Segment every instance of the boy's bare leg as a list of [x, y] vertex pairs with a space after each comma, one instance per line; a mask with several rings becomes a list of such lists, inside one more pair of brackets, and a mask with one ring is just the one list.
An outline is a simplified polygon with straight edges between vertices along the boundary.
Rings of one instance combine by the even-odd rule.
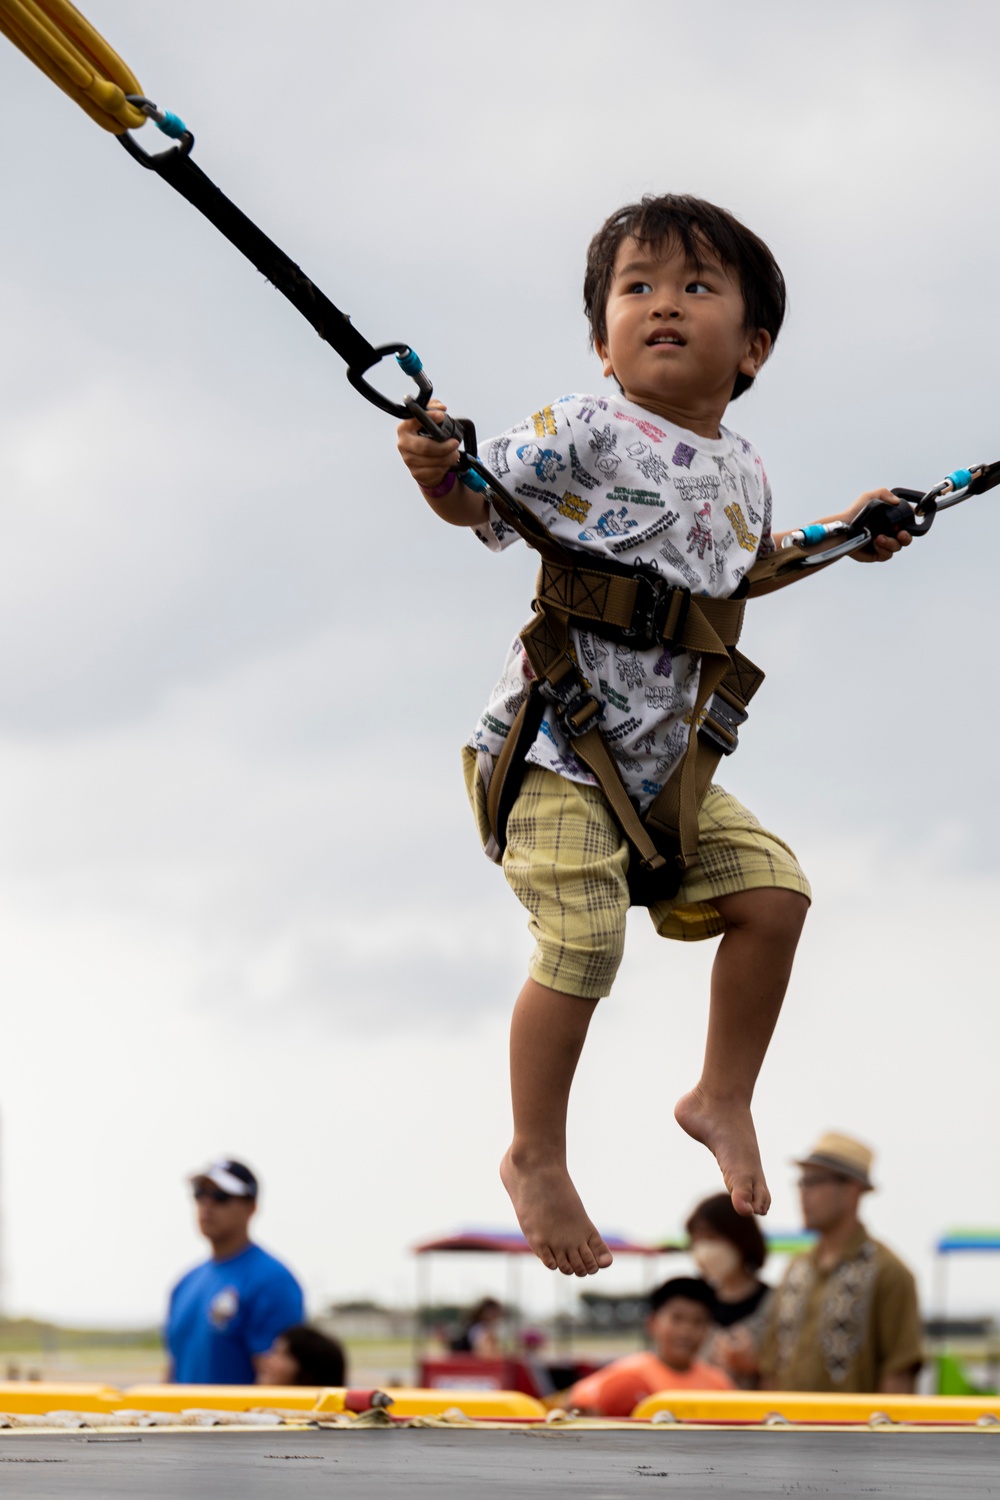
[[755, 1083], [780, 1011], [809, 902], [803, 896], [787, 890], [763, 888], [722, 897], [713, 903], [727, 924], [713, 965], [708, 1033], [701, 1080], [676, 1106], [675, 1117], [687, 1133], [707, 1146], [716, 1157], [736, 1211], [742, 1214], [766, 1214], [770, 1203], [750, 1107]]
[[548, 1268], [583, 1277], [611, 1264], [613, 1257], [586, 1212], [566, 1168], [566, 1122], [570, 1089], [578, 1061], [597, 1002], [558, 992], [529, 978], [517, 999], [511, 1023], [510, 1062], [514, 1130], [512, 1142], [500, 1166], [501, 1177], [529, 1245]]

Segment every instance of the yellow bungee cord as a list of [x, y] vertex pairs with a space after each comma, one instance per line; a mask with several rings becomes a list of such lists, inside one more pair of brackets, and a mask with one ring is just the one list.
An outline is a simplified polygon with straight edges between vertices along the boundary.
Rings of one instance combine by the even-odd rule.
[[0, 0], [0, 30], [46, 75], [104, 129], [118, 135], [142, 126], [147, 116], [127, 100], [126, 95], [142, 95], [141, 87], [129, 68], [69, 0]]

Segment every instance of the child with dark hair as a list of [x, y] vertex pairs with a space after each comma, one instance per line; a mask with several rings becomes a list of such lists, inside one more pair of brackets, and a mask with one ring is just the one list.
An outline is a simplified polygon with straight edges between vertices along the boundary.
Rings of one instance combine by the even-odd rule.
[[449, 1344], [451, 1351], [471, 1353], [483, 1358], [495, 1358], [502, 1354], [500, 1331], [504, 1313], [503, 1305], [494, 1297], [484, 1297], [477, 1302], [462, 1321], [459, 1333]]
[[[561, 549], [631, 582], [640, 576], [683, 617], [742, 597], [753, 563], [774, 551], [770, 490], [761, 460], [750, 443], [721, 424], [726, 407], [755, 381], [779, 333], [785, 306], [783, 277], [767, 246], [726, 211], [695, 198], [667, 195], [624, 207], [608, 219], [590, 246], [584, 294], [594, 347], [614, 391], [562, 397], [484, 446], [483, 460], [501, 485], [538, 519]], [[515, 639], [465, 754], [467, 783], [484, 844], [527, 910], [536, 948], [511, 1021], [511, 1071], [514, 1135], [500, 1171], [527, 1240], [546, 1265], [567, 1274], [588, 1275], [611, 1263], [610, 1251], [585, 1211], [567, 1171], [565, 1129], [571, 1083], [596, 1002], [609, 993], [622, 955], [633, 856], [624, 825], [679, 783], [684, 798], [706, 704], [700, 683], [709, 648], [656, 623], [654, 645], [573, 621], [564, 656], [599, 710], [604, 775], [595, 774], [547, 678], [544, 711], [524, 752], [527, 705], [541, 703], [525, 631]], [[713, 970], [707, 1044], [701, 1077], [674, 1110], [681, 1127], [714, 1152], [737, 1213], [765, 1213], [770, 1203], [750, 1109], [754, 1085], [782, 1002], [810, 897], [809, 886], [791, 850], [724, 790], [712, 785], [699, 803], [696, 857], [684, 857], [679, 890], [645, 901], [658, 934], [686, 941], [722, 936]], [[456, 478], [457, 440], [436, 443], [411, 420], [399, 427], [398, 450], [437, 516], [470, 529], [494, 552], [518, 539], [490, 500]], [[506, 819], [504, 849], [490, 785], [499, 764], [506, 775], [515, 743], [520, 789]], [[885, 561], [910, 538], [877, 537], [872, 558]], [[851, 519], [871, 498], [893, 499], [881, 489], [867, 494], [836, 519]]]
[[275, 1386], [341, 1387], [346, 1384], [346, 1361], [344, 1351], [339, 1341], [308, 1325], [297, 1325], [286, 1330], [275, 1339], [270, 1349], [259, 1357], [257, 1383]]
[[723, 1390], [732, 1388], [732, 1382], [721, 1370], [698, 1359], [698, 1353], [711, 1327], [714, 1298], [710, 1285], [696, 1278], [678, 1277], [664, 1283], [651, 1292], [646, 1327], [654, 1350], [620, 1357], [577, 1383], [561, 1399], [560, 1404], [593, 1415], [627, 1417], [642, 1399], [663, 1390]]

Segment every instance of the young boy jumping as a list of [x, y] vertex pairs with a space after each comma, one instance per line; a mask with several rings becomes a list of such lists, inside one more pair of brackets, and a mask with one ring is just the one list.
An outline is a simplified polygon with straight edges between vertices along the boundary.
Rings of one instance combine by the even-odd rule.
[[[784, 317], [785, 281], [766, 244], [723, 209], [691, 197], [667, 195], [625, 207], [609, 218], [590, 244], [583, 295], [594, 347], [614, 390], [563, 397], [483, 446], [484, 463], [565, 548], [635, 566], [699, 597], [727, 599], [739, 592], [752, 565], [781, 541], [771, 533], [771, 495], [762, 463], [751, 444], [720, 424], [728, 402], [750, 387], [770, 353]], [[506, 825], [505, 876], [528, 913], [536, 948], [512, 1017], [510, 1048], [513, 1138], [500, 1170], [526, 1240], [548, 1268], [583, 1276], [609, 1265], [613, 1257], [582, 1205], [566, 1167], [566, 1117], [571, 1083], [597, 1000], [609, 994], [623, 952], [630, 847], [598, 781], [575, 752], [550, 704], [525, 757], [526, 770]], [[715, 784], [700, 804], [697, 856], [685, 871], [677, 894], [648, 908], [657, 934], [686, 941], [722, 936], [712, 971], [708, 1034], [701, 1078], [674, 1109], [681, 1128], [713, 1151], [737, 1212], [766, 1214], [770, 1203], [751, 1114], [752, 1091], [781, 1007], [811, 893], [792, 850]], [[632, 803], [644, 813], [685, 754], [697, 701], [702, 654], [660, 644], [648, 650], [574, 626], [570, 651], [603, 708], [601, 734]], [[400, 455], [438, 517], [470, 529], [497, 552], [518, 538], [489, 501], [455, 478], [457, 440], [436, 443], [409, 420], [397, 430]], [[521, 641], [516, 638], [465, 755], [467, 784], [487, 854], [501, 858], [485, 812], [489, 781], [534, 674]], [[877, 537], [872, 560], [886, 560], [911, 538]], [[871, 498], [894, 499], [877, 489], [831, 520], [850, 520]]]

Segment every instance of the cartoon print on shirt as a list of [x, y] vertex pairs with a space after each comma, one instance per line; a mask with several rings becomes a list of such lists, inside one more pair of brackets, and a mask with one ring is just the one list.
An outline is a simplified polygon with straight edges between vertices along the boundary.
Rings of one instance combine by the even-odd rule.
[[736, 538], [741, 548], [752, 552], [756, 551], [759, 537], [750, 531], [738, 501], [724, 507], [725, 514], [736, 534]]
[[703, 581], [689, 564], [679, 549], [669, 539], [665, 539], [659, 546], [658, 551], [665, 561], [669, 562], [685, 581], [692, 590], [699, 591], [703, 588]]
[[610, 744], [616, 744], [641, 727], [641, 720], [633, 715], [613, 726], [603, 728], [602, 733], [604, 739]]
[[618, 745], [609, 745], [609, 752], [622, 771], [637, 775], [641, 773], [643, 769], [642, 763]]
[[737, 478], [726, 462], [725, 457], [715, 456], [714, 462], [718, 470], [721, 483], [724, 489], [738, 493], [738, 485]]
[[[672, 510], [667, 510], [650, 526], [644, 528], [635, 534], [611, 544], [609, 550], [617, 554], [644, 544], [667, 530], [680, 519], [679, 512]], [[658, 567], [654, 560], [652, 567]]]
[[582, 659], [583, 665], [593, 678], [597, 677], [600, 669], [594, 647], [594, 639], [589, 632], [581, 631], [579, 635], [579, 655]]
[[[640, 420], [646, 413], [619, 412], [616, 402], [576, 395], [540, 409], [516, 437], [512, 428], [482, 447], [493, 473], [514, 473], [510, 483], [559, 538], [642, 567], [652, 577], [701, 595], [729, 596], [753, 561], [752, 544], [771, 497], [756, 451], [729, 432], [706, 453], [664, 422], [662, 433], [652, 413], [645, 432]], [[604, 704], [610, 747], [632, 797], [646, 807], [682, 757], [690, 735], [690, 720], [701, 669], [701, 657], [659, 643], [652, 649], [620, 644], [574, 626], [571, 646], [583, 675]], [[469, 743], [495, 760], [523, 701], [532, 675], [518, 641]], [[527, 760], [575, 780], [593, 784], [592, 774], [577, 758], [550, 709]], [[518, 537], [494, 514], [489, 524], [475, 530], [493, 549]], [[761, 550], [770, 545], [766, 527]]]
[[616, 486], [607, 494], [607, 499], [613, 503], [623, 501], [629, 504], [661, 507], [662, 503], [659, 492], [642, 489], [638, 489], [621, 486]]
[[533, 442], [517, 448], [517, 456], [527, 467], [532, 467], [539, 481], [551, 483], [566, 466], [562, 461], [561, 453], [549, 448], [541, 449]]
[[560, 496], [556, 492], [539, 488], [535, 485], [524, 483], [517, 483], [514, 487], [515, 493], [522, 497], [539, 501], [552, 506], [558, 506]]
[[605, 673], [611, 652], [610, 645], [605, 638], [581, 631], [580, 636], [581, 643], [586, 637], [597, 665], [598, 674]]
[[505, 740], [510, 732], [510, 725], [504, 723], [487, 710], [480, 717], [480, 725]]
[[661, 443], [665, 435], [662, 429], [646, 420], [617, 409], [613, 414], [616, 419], [631, 423], [654, 442]]
[[761, 516], [755, 509], [751, 501], [748, 484], [744, 476], [740, 475], [740, 480], [744, 504], [751, 523], [759, 525], [761, 521]]
[[601, 429], [592, 429], [589, 439], [589, 447], [595, 455], [595, 468], [608, 479], [613, 479], [620, 464], [620, 457], [613, 455], [617, 444], [617, 436], [609, 423]]
[[609, 404], [605, 398], [591, 398], [583, 401], [577, 414], [577, 418], [590, 425], [592, 419], [599, 410], [607, 412]]
[[601, 481], [586, 470], [579, 459], [575, 443], [569, 443], [570, 470], [573, 481], [584, 489], [594, 489], [600, 485]]
[[610, 509], [603, 513], [596, 525], [579, 533], [579, 540], [583, 541], [594, 540], [599, 536], [604, 537], [619, 535], [630, 529], [636, 528], [639, 523], [635, 518], [627, 518], [627, 507], [623, 506], [616, 512]]
[[645, 688], [645, 701], [649, 708], [662, 714], [674, 712], [684, 705], [684, 695], [676, 685], [665, 685], [647, 684]]
[[627, 646], [617, 643], [614, 648], [616, 670], [620, 679], [630, 690], [641, 686], [645, 679], [645, 672], [640, 657]]
[[719, 495], [720, 482], [717, 475], [673, 475], [674, 489], [681, 500], [694, 504], [707, 501], [714, 502]]
[[[640, 555], [636, 555], [631, 561], [634, 567], [651, 572], [659, 575], [660, 569], [659, 563], [656, 558], [645, 559]], [[610, 550], [617, 551], [623, 550], [623, 544], [612, 544]]]
[[560, 514], [577, 524], [585, 522], [591, 508], [591, 504], [580, 496], [567, 491], [556, 508]]
[[704, 559], [706, 550], [713, 551], [713, 539], [711, 525], [711, 506], [707, 501], [695, 515], [692, 525], [687, 534], [688, 554], [696, 550], [700, 561]]
[[669, 466], [657, 455], [647, 443], [639, 441], [626, 447], [626, 451], [644, 477], [652, 483], [661, 485], [670, 479]]
[[714, 557], [711, 563], [709, 573], [709, 587], [712, 589], [725, 572], [728, 554], [732, 548], [735, 538], [731, 532], [726, 532], [719, 538], [715, 540], [715, 548]]
[[664, 754], [655, 764], [656, 774], [663, 774], [674, 764], [686, 748], [688, 741], [688, 731], [684, 724], [675, 724], [669, 732], [664, 743]]
[[490, 444], [487, 452], [486, 463], [493, 473], [502, 478], [510, 472], [510, 467], [507, 454], [511, 441], [510, 436], [502, 436], [493, 440]]
[[600, 689], [608, 703], [622, 711], [628, 711], [630, 707], [629, 699], [615, 689], [602, 677], [599, 682]]
[[518, 685], [516, 689], [512, 690], [503, 698], [504, 711], [512, 718], [516, 716], [528, 695], [528, 690], [526, 686]]

